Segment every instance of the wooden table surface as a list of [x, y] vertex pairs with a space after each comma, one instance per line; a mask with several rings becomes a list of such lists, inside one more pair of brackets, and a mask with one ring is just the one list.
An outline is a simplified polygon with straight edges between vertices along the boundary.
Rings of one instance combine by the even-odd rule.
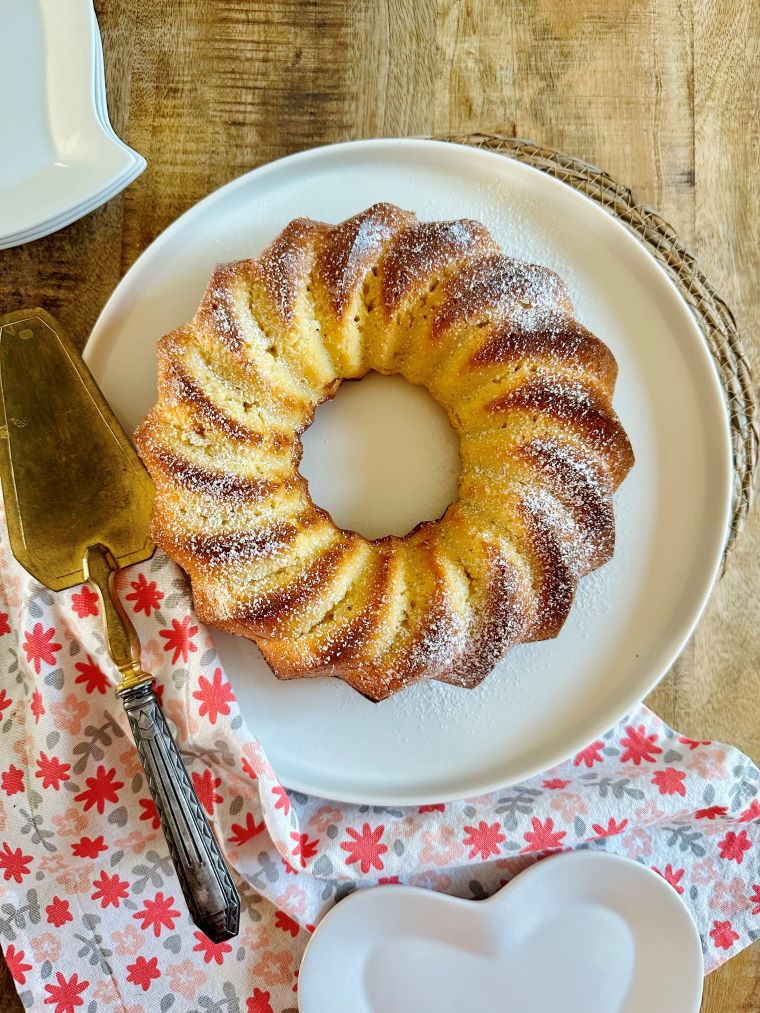
[[[484, 131], [525, 137], [595, 162], [630, 187], [677, 229], [737, 316], [755, 375], [760, 376], [760, 306], [756, 293], [760, 264], [760, 112], [756, 79], [760, 65], [760, 6], [750, 0], [587, 0], [572, 4], [554, 0], [414, 0], [173, 0], [151, 5], [134, 0], [95, 0], [104, 44], [109, 109], [116, 132], [148, 159], [148, 170], [126, 192], [78, 223], [41, 241], [0, 253], [0, 310], [45, 305], [82, 343], [114, 286], [144, 248], [183, 211], [214, 189], [255, 166], [303, 148], [351, 138]], [[680, 659], [648, 701], [663, 718], [691, 737], [729, 740], [760, 761], [760, 511], [754, 511], [697, 630]], [[757, 943], [707, 978], [703, 1010], [712, 1013], [757, 1013], [760, 1009], [760, 947]], [[0, 973], [0, 1012], [20, 1009], [7, 974]]]

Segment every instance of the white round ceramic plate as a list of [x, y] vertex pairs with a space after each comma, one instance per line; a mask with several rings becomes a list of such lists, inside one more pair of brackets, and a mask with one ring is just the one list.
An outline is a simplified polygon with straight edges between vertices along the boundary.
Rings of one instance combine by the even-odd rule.
[[648, 868], [618, 856], [591, 852], [577, 852], [543, 860], [522, 873], [486, 902], [467, 901], [416, 888], [385, 886], [356, 892], [338, 904], [322, 919], [307, 947], [299, 974], [299, 1010], [304, 1013], [456, 1013], [466, 1010], [498, 1010], [507, 1013], [642, 1013], [661, 1009], [670, 1013], [698, 1013], [703, 985], [703, 961], [699, 935], [687, 909], [673, 889]]
[[[477, 689], [468, 691], [433, 683], [415, 686], [378, 705], [369, 702], [337, 680], [276, 681], [248, 641], [219, 635], [220, 652], [250, 728], [262, 742], [279, 777], [290, 787], [335, 799], [376, 804], [420, 804], [479, 794], [535, 774], [572, 754], [614, 724], [652, 688], [678, 655], [699, 617], [716, 574], [727, 532], [731, 470], [727, 416], [716, 370], [690, 312], [663, 271], [626, 229], [585, 197], [536, 170], [489, 152], [438, 142], [408, 139], [355, 142], [308, 151], [260, 168], [212, 194], [167, 229], [136, 262], [105, 306], [84, 355], [103, 391], [130, 432], [155, 399], [155, 343], [159, 336], [192, 317], [215, 263], [257, 254], [292, 218], [303, 214], [335, 223], [377, 201], [392, 201], [427, 218], [473, 217], [485, 223], [508, 253], [550, 266], [566, 279], [579, 319], [610, 346], [620, 366], [615, 405], [633, 444], [637, 463], [616, 497], [617, 547], [613, 561], [583, 581], [568, 622], [557, 640], [516, 648]], [[338, 478], [319, 464], [321, 442], [310, 432], [307, 439], [315, 499], [343, 496]], [[410, 395], [408, 434], [411, 443], [422, 406]], [[365, 450], [363, 475], [372, 474], [375, 457], [388, 451], [380, 445]], [[395, 509], [388, 505], [389, 531]]]

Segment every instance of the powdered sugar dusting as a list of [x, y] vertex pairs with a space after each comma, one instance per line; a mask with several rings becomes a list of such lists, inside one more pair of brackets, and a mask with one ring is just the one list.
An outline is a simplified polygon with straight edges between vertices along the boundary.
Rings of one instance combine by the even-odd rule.
[[449, 669], [455, 660], [466, 647], [468, 631], [466, 622], [458, 615], [441, 607], [427, 617], [404, 655], [404, 671], [410, 676], [422, 674], [427, 675]]
[[231, 264], [219, 268], [215, 271], [210, 285], [203, 297], [199, 314], [201, 320], [205, 317], [213, 333], [231, 350], [236, 351], [242, 346], [243, 339], [238, 318], [233, 304], [231, 291], [229, 286], [230, 278], [234, 275], [237, 265]]
[[497, 412], [512, 408], [518, 408], [539, 413], [548, 413], [560, 420], [578, 419], [598, 410], [600, 402], [587, 385], [575, 379], [562, 378], [549, 375], [531, 379], [493, 401], [489, 407], [491, 411]]
[[438, 311], [437, 328], [442, 328], [484, 316], [491, 318], [509, 315], [516, 326], [528, 332], [558, 326], [571, 310], [565, 284], [557, 275], [547, 269], [498, 254], [491, 254], [472, 261], [449, 283], [446, 299]]
[[338, 315], [344, 310], [351, 295], [356, 291], [365, 275], [395, 231], [414, 220], [412, 215], [388, 204], [378, 204], [332, 229], [319, 253], [319, 269], [324, 282], [332, 298], [333, 309]]
[[266, 528], [249, 531], [243, 530], [212, 536], [201, 534], [193, 534], [187, 540], [187, 549], [202, 560], [210, 569], [250, 562], [256, 560], [276, 558], [283, 555], [292, 543], [296, 530], [291, 524], [274, 524]]
[[161, 462], [164, 474], [168, 473], [176, 483], [192, 492], [227, 501], [240, 503], [271, 494], [274, 488], [273, 483], [230, 473], [200, 467], [160, 447], [154, 454]]
[[584, 453], [575, 445], [553, 438], [534, 438], [520, 448], [517, 454], [535, 466], [543, 479], [548, 482], [553, 493], [589, 510], [599, 510], [603, 501], [608, 503], [613, 491], [611, 479], [599, 461]]
[[252, 265], [252, 274], [260, 280], [272, 300], [281, 319], [285, 322], [290, 322], [294, 314], [298, 290], [305, 285], [312, 266], [316, 238], [327, 234], [328, 226], [305, 219], [297, 219], [289, 224]]
[[419, 222], [402, 231], [392, 243], [383, 262], [383, 300], [389, 308], [393, 308], [405, 298], [414, 295], [422, 284], [431, 279], [444, 268], [475, 254], [485, 252], [493, 248], [493, 242], [484, 227], [477, 222], [463, 220], [447, 222]]
[[542, 543], [552, 545], [560, 554], [562, 561], [573, 578], [577, 579], [585, 572], [588, 562], [588, 548], [584, 539], [578, 536], [577, 525], [568, 510], [547, 490], [538, 486], [524, 488], [522, 495], [522, 502]]

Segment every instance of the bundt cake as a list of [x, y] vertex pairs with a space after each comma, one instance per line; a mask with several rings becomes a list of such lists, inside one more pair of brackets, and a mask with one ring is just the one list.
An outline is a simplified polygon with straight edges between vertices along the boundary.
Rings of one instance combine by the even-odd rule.
[[[152, 538], [189, 573], [197, 616], [212, 626], [254, 639], [277, 677], [337, 676], [374, 701], [414, 682], [432, 678], [468, 688], [477, 685], [509, 648], [558, 635], [569, 613], [579, 579], [608, 560], [614, 549], [613, 493], [634, 463], [630, 443], [611, 405], [618, 366], [608, 347], [576, 321], [564, 282], [551, 270], [505, 256], [483, 226], [475, 221], [425, 222], [390, 204], [378, 204], [338, 225], [294, 219], [259, 257], [217, 267], [193, 321], [163, 337], [158, 345], [159, 399], [134, 438], [156, 485]], [[406, 535], [368, 540], [351, 530], [341, 530], [312, 500], [300, 471], [301, 437], [320, 403], [333, 396], [343, 379], [363, 377], [369, 370], [399, 374], [426, 388], [444, 408], [461, 442], [459, 497], [437, 522], [424, 522]]]

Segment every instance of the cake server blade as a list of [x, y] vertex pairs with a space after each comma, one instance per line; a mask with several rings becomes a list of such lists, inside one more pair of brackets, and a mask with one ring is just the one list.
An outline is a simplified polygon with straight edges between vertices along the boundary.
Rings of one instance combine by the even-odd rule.
[[117, 691], [125, 707], [182, 889], [193, 920], [216, 943], [238, 934], [240, 899], [160, 708], [150, 677], [141, 667], [139, 638], [114, 589], [115, 573], [123, 566], [148, 559], [155, 549], [147, 534], [153, 499], [153, 484], [130, 442], [76, 350], [63, 335], [57, 322], [43, 310], [36, 309], [0, 316], [0, 470], [11, 548], [16, 557], [32, 576], [55, 592], [89, 580], [99, 590], [110, 656], [122, 675]]

